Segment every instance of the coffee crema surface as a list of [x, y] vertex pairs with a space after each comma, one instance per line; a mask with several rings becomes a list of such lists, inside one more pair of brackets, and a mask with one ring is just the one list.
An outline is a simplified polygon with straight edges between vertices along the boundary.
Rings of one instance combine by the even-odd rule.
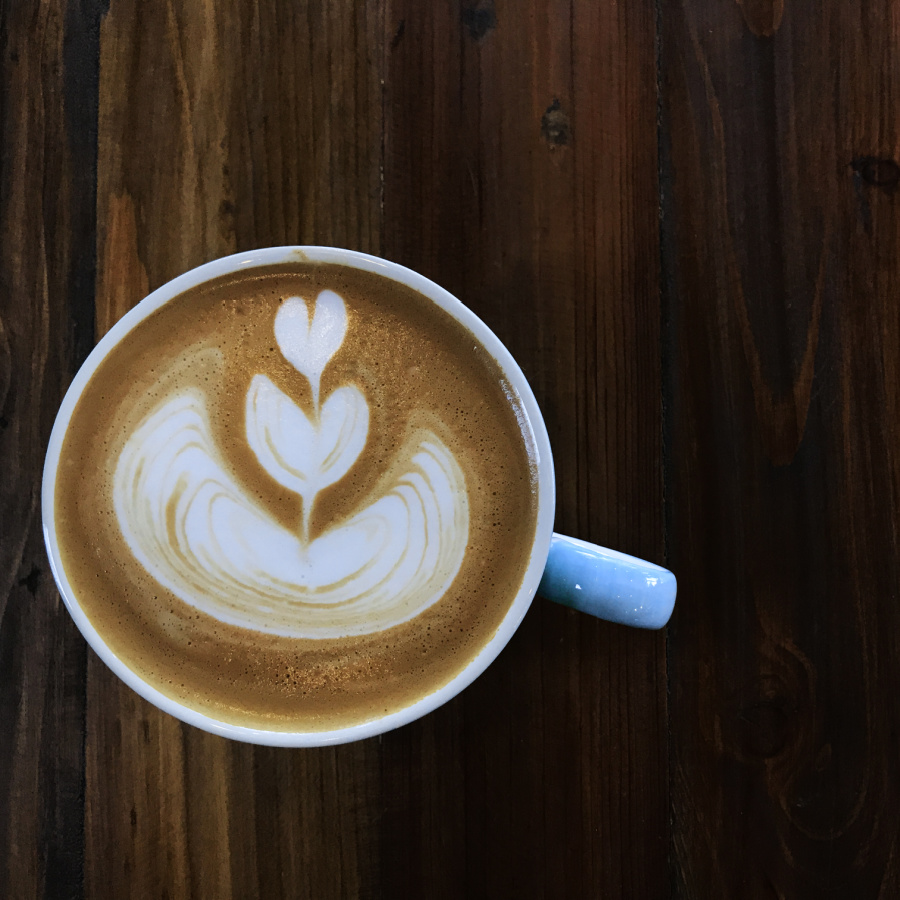
[[537, 472], [528, 420], [496, 362], [465, 327], [419, 292], [381, 276], [341, 265], [299, 262], [254, 268], [205, 283], [172, 299], [135, 326], [106, 356], [81, 394], [64, 438], [55, 489], [57, 539], [63, 565], [81, 608], [112, 651], [150, 685], [189, 708], [230, 724], [279, 731], [318, 731], [355, 725], [403, 709], [448, 683], [487, 645], [519, 591], [528, 564], [537, 521]]

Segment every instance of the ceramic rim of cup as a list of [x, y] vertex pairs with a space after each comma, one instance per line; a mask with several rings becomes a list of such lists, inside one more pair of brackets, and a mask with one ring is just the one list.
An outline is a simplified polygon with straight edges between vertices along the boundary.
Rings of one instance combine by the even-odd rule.
[[[125, 314], [97, 344], [75, 376], [63, 400], [51, 432], [43, 472], [41, 505], [44, 537], [53, 576], [73, 620], [94, 651], [119, 678], [151, 704], [183, 721], [220, 736], [262, 745], [293, 747], [325, 746], [363, 739], [392, 730], [423, 716], [450, 700], [476, 679], [501, 652], [519, 626], [534, 597], [548, 557], [555, 507], [555, 482], [552, 457], [545, 423], [527, 380], [506, 347], [478, 317], [451, 294], [423, 276], [407, 268], [367, 254], [330, 247], [290, 246], [258, 249], [221, 258], [192, 269], [156, 289]], [[434, 302], [464, 326], [492, 356], [517, 395], [534, 436], [538, 479], [538, 507], [535, 534], [529, 561], [518, 592], [492, 638], [452, 680], [404, 708], [355, 725], [323, 731], [287, 731], [254, 729], [221, 721], [175, 701], [145, 681], [115, 655], [84, 613], [68, 580], [60, 557], [55, 528], [55, 486], [61, 447], [75, 407], [87, 383], [110, 350], [141, 321], [171, 299], [204, 282], [251, 267], [276, 265], [294, 262], [333, 263], [381, 275], [408, 286]]]

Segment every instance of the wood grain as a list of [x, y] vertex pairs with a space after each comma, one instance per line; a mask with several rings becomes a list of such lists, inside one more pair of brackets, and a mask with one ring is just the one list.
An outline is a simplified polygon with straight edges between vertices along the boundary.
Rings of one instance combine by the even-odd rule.
[[[638, 2], [335, 0], [163, 1], [23, 0], [0, 8], [0, 898], [361, 897], [893, 898], [900, 895], [900, 668], [897, 560], [900, 513], [900, 212], [900, 50], [897, 0], [825, 5], [785, 0]], [[87, 650], [59, 602], [43, 552], [39, 522], [40, 465], [63, 390], [94, 341], [149, 290], [194, 265], [235, 250], [282, 243], [328, 243], [375, 252], [416, 268], [461, 297], [502, 337], [522, 365], [544, 410], [556, 456], [559, 530], [663, 562], [680, 576], [680, 603], [666, 636], [626, 631], [538, 601], [498, 662], [455, 701], [409, 727], [357, 745], [295, 753], [229, 743], [175, 722], [128, 691]]]
[[681, 576], [682, 603], [670, 631], [669, 649], [673, 875], [678, 897], [889, 897], [898, 896], [898, 706], [900, 609], [897, 604], [898, 441], [897, 372], [898, 215], [894, 190], [900, 175], [895, 109], [900, 85], [895, 2], [831, 7], [797, 3], [731, 5], [701, 1], [667, 6], [661, 36], [664, 237], [669, 534], [670, 564]]
[[79, 896], [83, 863], [84, 736], [86, 648], [58, 598], [44, 552], [40, 516], [40, 484], [44, 452], [55, 413], [70, 378], [92, 344], [93, 323], [95, 154], [96, 124], [96, 50], [98, 9], [95, 4], [20, 3], [0, 9], [0, 316], [0, 652], [0, 897]]

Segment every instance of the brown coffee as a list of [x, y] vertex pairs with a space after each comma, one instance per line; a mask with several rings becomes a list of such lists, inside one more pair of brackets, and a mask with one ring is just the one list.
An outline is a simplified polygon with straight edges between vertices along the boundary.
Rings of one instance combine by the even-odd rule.
[[104, 359], [77, 402], [62, 448], [55, 493], [57, 537], [63, 566], [82, 609], [113, 652], [149, 684], [192, 709], [227, 723], [280, 731], [318, 731], [358, 724], [408, 706], [452, 680], [490, 640], [522, 585], [536, 526], [537, 490], [533, 435], [498, 366], [467, 329], [418, 292], [378, 275], [343, 266], [297, 262], [231, 274], [187, 291], [141, 321]]

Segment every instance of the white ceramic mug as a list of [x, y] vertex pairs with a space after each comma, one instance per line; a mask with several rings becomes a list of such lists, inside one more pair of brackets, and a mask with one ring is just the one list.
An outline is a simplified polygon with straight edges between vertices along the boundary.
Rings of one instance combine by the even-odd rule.
[[[453, 698], [483, 672], [505, 646], [523, 618], [540, 586], [541, 595], [600, 617], [641, 627], [658, 628], [665, 624], [673, 608], [676, 588], [674, 575], [663, 568], [571, 538], [554, 535], [555, 485], [552, 455], [544, 421], [528, 382], [506, 348], [481, 320], [452, 295], [424, 277], [400, 265], [357, 252], [325, 247], [283, 247], [261, 249], [226, 257], [191, 270], [157, 289], [131, 310], [102, 338], [74, 379], [64, 399], [52, 430], [45, 462], [42, 490], [43, 531], [52, 572], [64, 601], [78, 628], [96, 653], [132, 689], [159, 708], [188, 723], [218, 735], [259, 744], [282, 746], [317, 746], [348, 742], [379, 734], [415, 720]], [[60, 557], [55, 525], [55, 488], [62, 443], [74, 409], [88, 381], [112, 348], [142, 320], [174, 297], [209, 280], [250, 267], [295, 262], [299, 260], [338, 264], [378, 274], [410, 287], [431, 300], [465, 326], [496, 361], [508, 383], [518, 395], [534, 435], [538, 464], [538, 505], [537, 520], [529, 561], [519, 590], [495, 634], [468, 665], [449, 682], [403, 709], [357, 725], [328, 731], [288, 732], [259, 730], [218, 721], [162, 694], [125, 665], [111, 650], [85, 614], [68, 579]]]

